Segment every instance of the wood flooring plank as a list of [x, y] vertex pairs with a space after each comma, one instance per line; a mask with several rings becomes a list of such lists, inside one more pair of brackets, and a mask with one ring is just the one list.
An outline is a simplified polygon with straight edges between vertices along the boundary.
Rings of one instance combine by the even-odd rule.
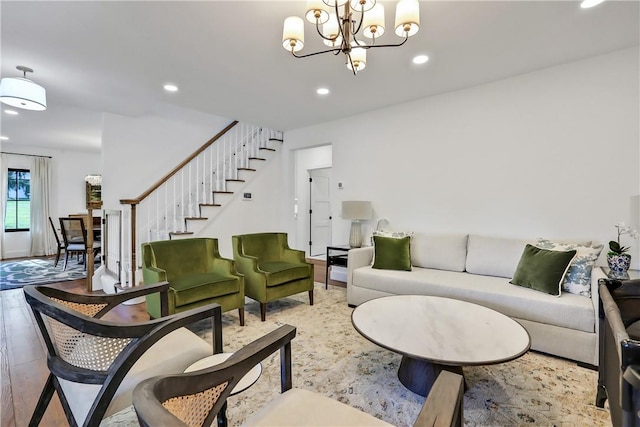
[[10, 378], [9, 359], [5, 327], [6, 321], [4, 317], [7, 310], [4, 305], [7, 298], [0, 292], [0, 321], [0, 425], [4, 427], [16, 427], [13, 404], [13, 396]]

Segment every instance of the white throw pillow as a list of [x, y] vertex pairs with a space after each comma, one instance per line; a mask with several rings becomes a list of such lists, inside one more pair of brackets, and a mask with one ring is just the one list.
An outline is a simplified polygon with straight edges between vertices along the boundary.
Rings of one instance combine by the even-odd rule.
[[572, 250], [576, 249], [577, 253], [570, 265], [562, 285], [562, 290], [569, 293], [591, 297], [591, 276], [592, 270], [604, 246], [602, 245], [590, 246], [573, 243], [551, 241], [551, 240], [539, 238], [536, 243], [537, 247], [544, 249], [563, 251]]

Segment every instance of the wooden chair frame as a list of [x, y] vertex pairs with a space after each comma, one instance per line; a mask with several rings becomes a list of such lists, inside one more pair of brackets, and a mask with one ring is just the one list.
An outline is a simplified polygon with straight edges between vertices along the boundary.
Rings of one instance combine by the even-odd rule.
[[54, 223], [51, 217], [48, 217], [52, 230], [54, 236], [57, 243], [57, 251], [56, 258], [54, 263], [54, 267], [57, 267], [57, 265], [59, 261], [62, 250], [65, 250], [66, 245], [65, 245], [63, 241], [61, 241], [56, 230]]
[[[61, 233], [63, 238], [65, 251], [65, 255], [63, 263], [63, 271], [66, 270], [69, 254], [75, 253], [83, 256], [85, 271], [87, 267], [87, 248], [88, 244], [87, 239], [87, 232], [85, 227], [83, 218], [79, 217], [63, 217], [59, 218]], [[79, 225], [78, 229], [81, 230], [82, 238], [82, 242], [69, 241], [68, 236], [68, 231], [65, 222], [71, 223], [75, 222]], [[93, 251], [95, 256], [101, 250], [101, 246], [100, 242], [94, 242]], [[83, 249], [77, 248], [70, 248], [74, 245], [82, 245]]]
[[[226, 399], [243, 376], [257, 364], [273, 354], [276, 350], [280, 350], [281, 392], [283, 393], [292, 388], [291, 341], [296, 336], [296, 328], [290, 325], [284, 325], [239, 350], [223, 363], [203, 370], [182, 374], [154, 377], [141, 382], [133, 391], [133, 403], [141, 427], [169, 426], [188, 427], [186, 423], [165, 408], [162, 404], [172, 398], [190, 396], [204, 392], [220, 385], [227, 383], [209, 410], [202, 425], [207, 426], [212, 424], [214, 418], [226, 404]], [[443, 371], [437, 379], [416, 420], [414, 426], [448, 426], [463, 427], [463, 398], [464, 388], [462, 376], [448, 371]], [[218, 418], [218, 426], [226, 426], [226, 420]]]
[[[102, 386], [83, 424], [85, 426], [95, 426], [99, 425], [115, 393], [132, 366], [146, 351], [163, 337], [180, 328], [200, 320], [208, 318], [213, 318], [213, 353], [222, 352], [222, 336], [221, 309], [219, 305], [215, 304], [150, 321], [124, 325], [115, 322], [100, 320], [108, 311], [125, 301], [159, 291], [163, 305], [163, 313], [166, 313], [169, 283], [163, 282], [138, 288], [129, 289], [114, 295], [80, 295], [45, 286], [28, 286], [24, 288], [25, 297], [32, 310], [47, 349], [48, 365], [50, 372], [29, 424], [31, 426], [38, 426], [54, 393], [57, 392], [70, 426], [76, 427], [77, 423], [67, 399], [57, 378], [80, 383], [98, 384]], [[74, 366], [62, 359], [50, 335], [43, 316], [48, 317], [82, 333], [104, 338], [130, 338], [131, 340], [116, 357], [107, 371], [98, 371]], [[92, 318], [69, 307], [63, 302], [82, 305], [104, 305]]]

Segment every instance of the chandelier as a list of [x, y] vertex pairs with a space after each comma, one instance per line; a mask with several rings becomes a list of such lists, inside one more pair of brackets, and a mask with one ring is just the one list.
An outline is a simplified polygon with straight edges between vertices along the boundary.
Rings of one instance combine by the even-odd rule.
[[[304, 17], [316, 27], [317, 32], [329, 49], [306, 54], [297, 54], [304, 48], [304, 22], [302, 18], [295, 16], [291, 16], [285, 19], [283, 33], [283, 47], [298, 59], [326, 53], [344, 54], [346, 66], [355, 75], [366, 67], [366, 51], [372, 48], [385, 47], [399, 47], [406, 43], [409, 37], [417, 33], [419, 29], [419, 5], [418, 0], [401, 0], [396, 4], [395, 29], [396, 34], [404, 39], [396, 44], [376, 44], [377, 39], [385, 33], [385, 17], [383, 5], [373, 0], [316, 0], [307, 2], [307, 9]], [[357, 38], [361, 35], [371, 40], [370, 44], [366, 44], [363, 40]]]
[[46, 96], [46, 92], [43, 87], [26, 78], [27, 72], [33, 73], [33, 69], [21, 65], [16, 67], [19, 71], [23, 72], [23, 77], [9, 77], [3, 78], [0, 82], [0, 102], [19, 108], [30, 110], [41, 111], [47, 109]]

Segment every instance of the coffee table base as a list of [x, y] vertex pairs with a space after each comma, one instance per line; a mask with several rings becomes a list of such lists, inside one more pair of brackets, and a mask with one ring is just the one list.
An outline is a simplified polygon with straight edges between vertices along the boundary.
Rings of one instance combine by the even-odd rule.
[[[441, 371], [446, 370], [463, 376], [464, 378], [462, 367], [456, 366], [441, 365], [429, 362], [421, 359], [417, 359], [407, 356], [403, 356], [400, 365], [398, 372], [398, 377], [401, 383], [409, 390], [421, 396], [426, 397]], [[466, 389], [466, 380], [465, 382], [465, 391]]]

